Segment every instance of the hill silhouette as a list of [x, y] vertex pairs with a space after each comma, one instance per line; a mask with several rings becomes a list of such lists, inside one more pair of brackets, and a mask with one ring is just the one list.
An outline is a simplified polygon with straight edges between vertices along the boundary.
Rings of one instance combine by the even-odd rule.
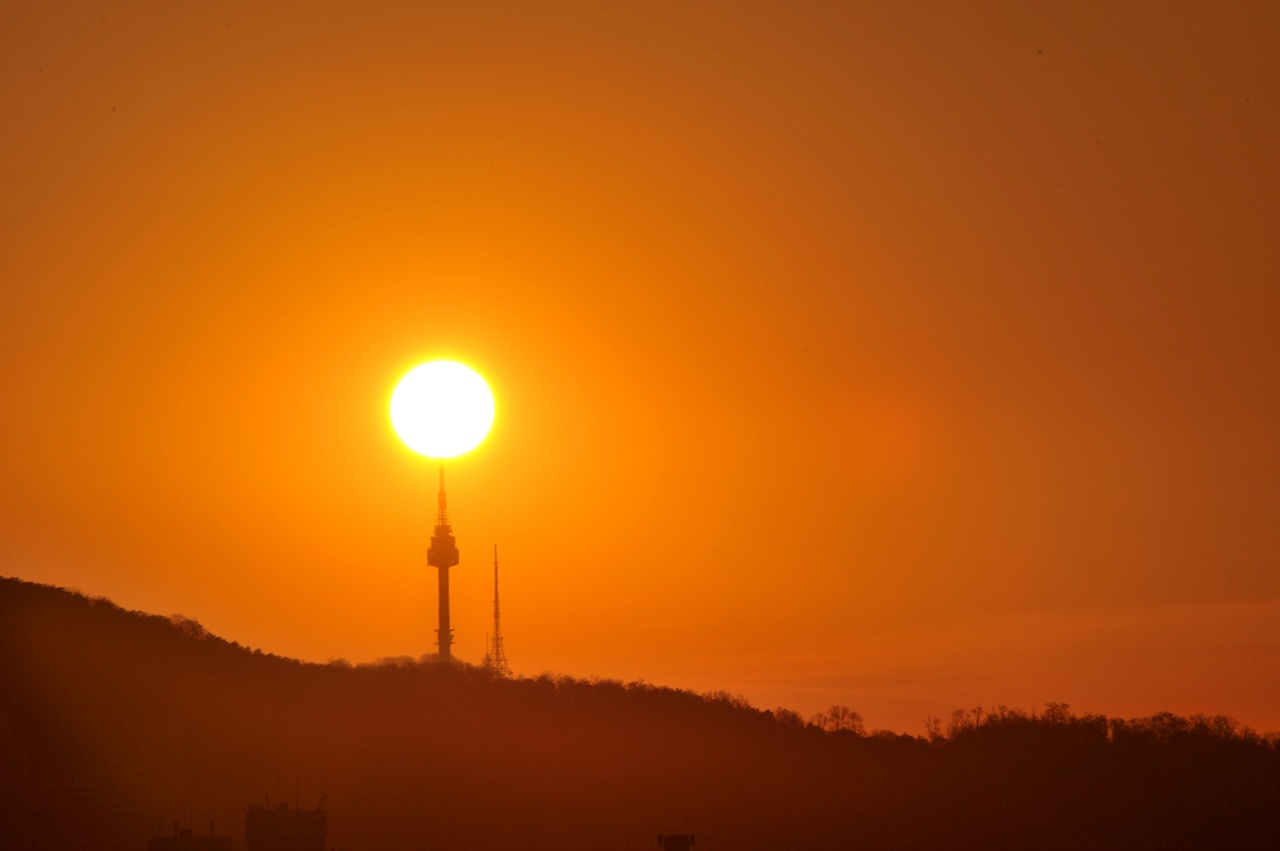
[[932, 722], [925, 737], [863, 732], [857, 714], [838, 706], [807, 723], [793, 712], [758, 710], [727, 694], [702, 695], [644, 684], [551, 677], [495, 679], [474, 666], [402, 659], [367, 665], [307, 664], [251, 650], [205, 632], [195, 621], [124, 611], [110, 602], [20, 580], [0, 579], [0, 846], [17, 849], [142, 848], [175, 820], [230, 835], [241, 845], [246, 807], [285, 800], [329, 810], [329, 846], [356, 851], [403, 849], [613, 849], [654, 847], [656, 834], [686, 829], [697, 835], [697, 849], [1231, 849], [1280, 847], [1280, 747], [1224, 718], [1158, 716], [1127, 721], [1074, 714], [1058, 703], [1034, 715], [1002, 707], [956, 712], [947, 723]]

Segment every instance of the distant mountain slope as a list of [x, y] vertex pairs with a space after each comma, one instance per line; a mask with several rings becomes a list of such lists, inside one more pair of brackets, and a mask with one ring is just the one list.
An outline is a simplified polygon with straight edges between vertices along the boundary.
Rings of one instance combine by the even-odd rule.
[[246, 806], [283, 797], [329, 809], [330, 846], [355, 851], [399, 849], [594, 849], [651, 848], [657, 833], [690, 828], [700, 849], [1280, 848], [1280, 754], [1275, 745], [1219, 719], [1155, 718], [1131, 722], [1075, 717], [1059, 706], [1037, 719], [1006, 710], [978, 718], [959, 714], [937, 740], [831, 732], [732, 701], [642, 685], [555, 679], [494, 680], [471, 666], [409, 663], [354, 667], [310, 665], [259, 653], [207, 634], [194, 622], [123, 611], [111, 603], [13, 579], [0, 580], [0, 847], [21, 849], [142, 848], [175, 820], [242, 838]]

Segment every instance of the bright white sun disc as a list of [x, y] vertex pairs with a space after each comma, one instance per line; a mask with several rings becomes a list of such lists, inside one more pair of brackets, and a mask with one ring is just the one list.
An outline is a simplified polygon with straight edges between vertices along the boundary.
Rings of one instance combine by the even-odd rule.
[[488, 433], [494, 417], [494, 399], [484, 379], [469, 367], [459, 363], [441, 360], [425, 363], [413, 369], [401, 379], [391, 398], [390, 414], [394, 429], [405, 444], [418, 453], [435, 458], [453, 457], [466, 452], [478, 445]]

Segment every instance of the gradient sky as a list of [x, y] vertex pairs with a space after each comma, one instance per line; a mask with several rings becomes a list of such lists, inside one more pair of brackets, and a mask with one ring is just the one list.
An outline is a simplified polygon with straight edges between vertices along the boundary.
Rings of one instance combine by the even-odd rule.
[[434, 652], [436, 575], [424, 564], [435, 504], [435, 469], [396, 439], [386, 409], [397, 378], [424, 359], [458, 358], [488, 377], [499, 409], [488, 441], [447, 468], [450, 508], [463, 562], [451, 572], [456, 656], [479, 662], [491, 618], [491, 547], [502, 556], [503, 627], [513, 668], [738, 692], [763, 708], [851, 705], [874, 727], [923, 733], [923, 717], [974, 705], [1068, 703], [1080, 713], [1225, 713], [1261, 730], [1280, 730], [1280, 3], [777, 4], [4, 3], [0, 10], [0, 573], [79, 589], [143, 611], [183, 614], [240, 643], [308, 660], [363, 660]]

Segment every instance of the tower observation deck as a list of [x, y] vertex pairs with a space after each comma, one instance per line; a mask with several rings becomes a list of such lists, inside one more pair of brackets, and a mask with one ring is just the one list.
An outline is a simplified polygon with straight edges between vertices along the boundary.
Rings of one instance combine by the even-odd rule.
[[444, 467], [442, 461], [439, 474], [438, 509], [436, 524], [428, 552], [428, 565], [438, 568], [439, 600], [439, 627], [437, 631], [438, 656], [443, 660], [451, 660], [452, 631], [450, 624], [448, 570], [459, 563], [459, 554], [451, 527], [448, 520], [446, 496], [444, 482]]

